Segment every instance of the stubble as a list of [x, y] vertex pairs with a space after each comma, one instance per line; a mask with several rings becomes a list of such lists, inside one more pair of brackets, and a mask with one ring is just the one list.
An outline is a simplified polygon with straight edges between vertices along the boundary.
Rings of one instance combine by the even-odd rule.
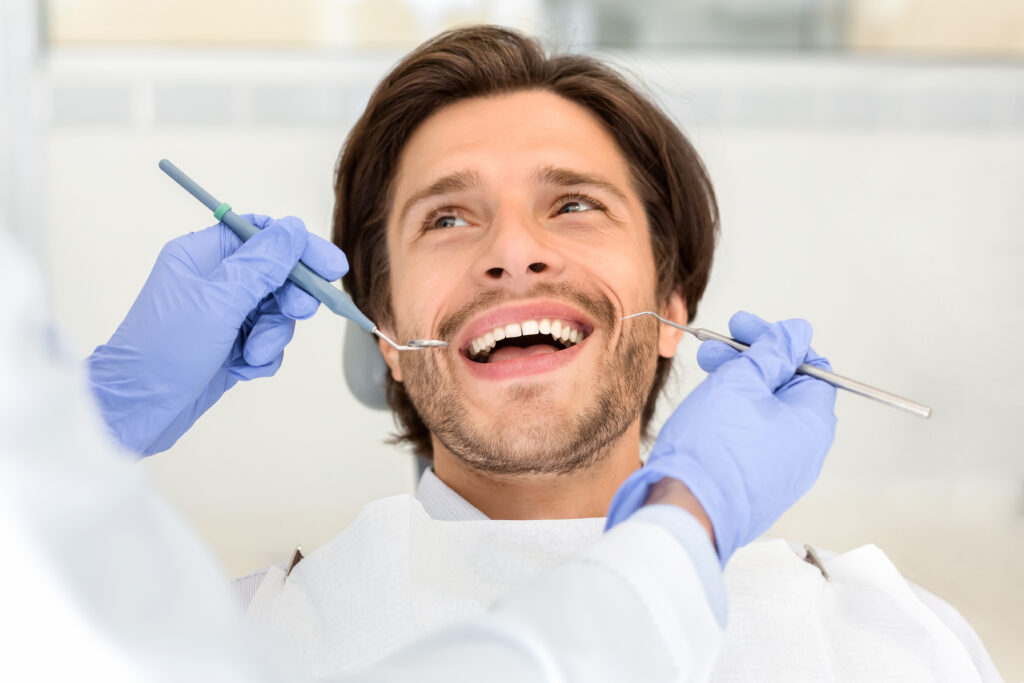
[[[601, 349], [600, 361], [583, 392], [569, 405], [557, 405], [542, 382], [522, 383], [505, 391], [502, 416], [483, 421], [471, 417], [466, 404], [467, 398], [455, 382], [452, 354], [404, 353], [401, 362], [405, 389], [428, 429], [453, 454], [480, 472], [508, 475], [543, 474], [568, 474], [594, 466], [640, 415], [653, 382], [657, 359], [657, 323], [642, 319], [623, 327], [615, 349]], [[611, 303], [605, 296], [588, 294], [568, 283], [542, 283], [531, 290], [529, 296], [544, 296], [581, 306], [606, 333], [604, 342], [609, 345], [617, 317]], [[440, 338], [450, 338], [476, 313], [510, 298], [506, 292], [495, 290], [484, 293], [444, 319], [439, 327]]]

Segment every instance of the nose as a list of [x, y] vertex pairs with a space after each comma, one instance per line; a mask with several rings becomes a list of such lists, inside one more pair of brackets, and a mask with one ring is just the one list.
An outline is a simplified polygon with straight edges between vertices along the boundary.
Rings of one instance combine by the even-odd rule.
[[550, 280], [559, 275], [564, 267], [564, 260], [561, 253], [553, 244], [552, 236], [540, 222], [526, 211], [509, 207], [505, 207], [496, 214], [489, 228], [484, 248], [474, 270], [484, 287], [493, 287], [498, 284], [512, 288], [527, 287], [542, 280]]

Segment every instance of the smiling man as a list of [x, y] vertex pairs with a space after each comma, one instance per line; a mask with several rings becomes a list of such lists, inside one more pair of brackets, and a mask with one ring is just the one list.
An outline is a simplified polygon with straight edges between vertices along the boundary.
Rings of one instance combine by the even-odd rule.
[[[383, 654], [448, 618], [475, 614], [554, 561], [593, 542], [606, 512], [612, 525], [643, 502], [660, 502], [665, 492], [644, 483], [684, 480], [697, 495], [689, 509], [714, 539], [723, 564], [811, 485], [820, 467], [789, 469], [794, 453], [826, 452], [832, 437], [831, 390], [797, 378], [774, 393], [786, 405], [788, 392], [821, 390], [810, 410], [781, 411], [758, 398], [748, 405], [738, 376], [715, 371], [662, 430], [646, 466], [641, 468], [641, 444], [682, 333], [649, 317], [622, 319], [645, 310], [684, 324], [695, 314], [709, 276], [719, 219], [712, 185], [695, 151], [672, 121], [612, 68], [583, 55], [548, 55], [531, 39], [498, 27], [473, 27], [442, 34], [409, 54], [380, 83], [346, 141], [337, 167], [333, 241], [347, 254], [351, 268], [343, 282], [359, 307], [394, 339], [438, 338], [450, 342], [445, 349], [402, 353], [379, 341], [388, 368], [387, 395], [399, 428], [398, 439], [433, 462], [420, 481], [416, 504], [371, 504], [350, 528], [296, 567], [302, 587], [290, 589], [282, 574], [263, 580], [248, 613], [297, 647], [314, 669], [329, 675]], [[819, 593], [827, 573], [804, 562], [805, 550], [777, 542], [747, 546], [731, 564], [730, 631], [712, 677], [821, 680], [853, 660], [862, 674], [929, 679], [956, 670], [969, 678], [992, 669], [973, 631], [941, 601], [901, 579], [882, 554], [864, 548], [836, 559], [830, 570], [862, 588], [789, 619], [790, 606]], [[730, 325], [735, 337], [755, 336], [765, 323], [739, 314]], [[711, 372], [735, 353], [705, 344], [700, 363]], [[788, 363], [774, 359], [758, 365], [757, 378], [772, 378]], [[800, 344], [789, 366], [825, 361]], [[758, 518], [733, 538], [725, 519]], [[787, 339], [809, 338], [809, 328], [789, 325], [779, 333]], [[889, 607], [858, 612], [853, 606], [880, 599]], [[351, 558], [370, 555], [381, 562], [353, 567]], [[401, 595], [401, 605], [373, 603], [383, 595]], [[704, 582], [712, 605], [716, 603], [713, 581]], [[780, 502], [764, 491], [789, 491]], [[869, 663], [854, 653], [879, 652]], [[760, 421], [774, 425], [770, 434], [758, 430]], [[707, 471], [717, 482], [704, 487]]]
[[486, 516], [495, 519], [602, 517], [620, 483], [640, 465], [640, 442], [682, 334], [647, 317], [621, 322], [622, 316], [650, 309], [683, 324], [696, 309], [709, 275], [718, 215], [711, 185], [693, 148], [663, 113], [606, 66], [583, 56], [546, 57], [536, 44], [511, 32], [481, 27], [444, 35], [408, 56], [380, 86], [350, 136], [338, 165], [335, 241], [349, 256], [352, 268], [345, 281], [357, 304], [397, 338], [436, 337], [452, 342], [446, 351], [404, 354], [381, 345], [391, 371], [387, 390], [405, 439], [421, 455], [433, 457], [433, 474]]
[[399, 382], [429, 430], [435, 474], [491, 519], [602, 517], [617, 487], [639, 465], [640, 415], [654, 382], [658, 356], [672, 357], [680, 333], [668, 326], [659, 337], [652, 317], [621, 323], [622, 315], [651, 309], [684, 323], [686, 306], [677, 290], [658, 302], [655, 263], [646, 217], [625, 159], [601, 122], [583, 107], [550, 92], [526, 91], [461, 101], [429, 117], [410, 138], [399, 159], [388, 226], [387, 247], [392, 268], [391, 323], [398, 338], [424, 333], [452, 341], [447, 351], [404, 354], [382, 345], [397, 390]]

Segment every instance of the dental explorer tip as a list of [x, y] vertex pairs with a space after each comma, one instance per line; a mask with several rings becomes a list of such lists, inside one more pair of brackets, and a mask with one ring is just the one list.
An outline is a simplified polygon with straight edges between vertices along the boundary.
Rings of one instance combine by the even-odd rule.
[[440, 340], [409, 340], [408, 346], [416, 348], [436, 348], [447, 347], [450, 343]]

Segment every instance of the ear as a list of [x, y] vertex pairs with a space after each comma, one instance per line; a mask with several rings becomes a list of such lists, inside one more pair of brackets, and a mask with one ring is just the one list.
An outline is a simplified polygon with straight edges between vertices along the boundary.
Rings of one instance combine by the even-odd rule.
[[[379, 350], [390, 370], [393, 379], [397, 382], [402, 382], [402, 375], [399, 360], [399, 351], [382, 339], [378, 337], [377, 340]], [[381, 328], [382, 332], [392, 339], [396, 338], [390, 329]]]
[[[677, 287], [670, 296], [668, 301], [659, 313], [664, 318], [684, 325], [688, 324], [688, 314], [686, 304], [680, 288]], [[672, 358], [675, 354], [679, 343], [683, 335], [683, 331], [668, 325], [659, 325], [659, 356], [666, 358]]]

